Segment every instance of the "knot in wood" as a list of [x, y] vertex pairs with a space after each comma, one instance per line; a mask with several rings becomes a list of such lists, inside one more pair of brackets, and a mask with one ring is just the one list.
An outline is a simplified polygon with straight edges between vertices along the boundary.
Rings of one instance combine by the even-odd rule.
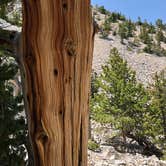
[[43, 131], [39, 131], [41, 132], [37, 133], [37, 142], [41, 142], [43, 145], [48, 141], [48, 137], [46, 133]]
[[58, 76], [58, 71], [55, 67], [54, 71], [54, 75], [57, 76]]
[[68, 8], [67, 2], [63, 2], [63, 4], [62, 5], [64, 10], [67, 10]]
[[76, 45], [72, 39], [67, 39], [65, 43], [65, 49], [66, 51], [68, 56], [76, 56]]

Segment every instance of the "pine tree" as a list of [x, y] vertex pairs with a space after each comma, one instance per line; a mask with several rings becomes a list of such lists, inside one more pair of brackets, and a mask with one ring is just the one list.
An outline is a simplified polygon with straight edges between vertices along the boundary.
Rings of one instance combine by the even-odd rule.
[[100, 6], [99, 8], [98, 6], [98, 11], [102, 14], [108, 14], [109, 12], [103, 7], [105, 6]]
[[148, 45], [152, 44], [152, 39], [149, 35], [148, 32], [148, 28], [147, 30], [146, 26], [142, 26], [140, 31], [140, 35], [139, 36], [141, 40], [144, 44], [150, 44]]
[[161, 29], [157, 29], [159, 30], [157, 31], [156, 36], [157, 44], [160, 45], [161, 41], [164, 41], [164, 35]]
[[123, 24], [119, 24], [119, 28], [118, 33], [121, 39], [121, 43], [123, 44], [124, 43], [124, 39], [128, 38], [126, 37], [127, 31], [127, 27], [122, 23]]
[[163, 21], [161, 19], [157, 19], [156, 22], [157, 29], [158, 28], [163, 30], [164, 28]]
[[126, 134], [131, 133], [135, 135], [135, 136], [139, 136], [143, 135], [144, 129], [143, 122], [144, 124], [144, 114], [148, 108], [148, 96], [142, 84], [138, 84], [136, 81], [135, 72], [130, 69], [127, 65], [127, 62], [122, 59], [119, 54], [115, 47], [111, 52], [107, 65], [103, 66], [103, 71], [101, 75], [97, 78], [96, 83], [98, 86], [99, 91], [95, 95], [91, 101], [92, 117], [99, 122], [112, 123], [120, 130], [125, 140]]
[[25, 165], [26, 149], [26, 136], [27, 134], [25, 116], [24, 118], [23, 113], [22, 97], [21, 95], [15, 96], [13, 94], [13, 87], [10, 82], [9, 80], [12, 80], [16, 74], [18, 70], [16, 64], [10, 59], [4, 56], [5, 55], [2, 56], [3, 51], [1, 48], [0, 63], [0, 141], [0, 165], [6, 166], [13, 165], [11, 166]]
[[[155, 108], [155, 112], [154, 116], [156, 116], [156, 122], [158, 122], [157, 135], [163, 135], [165, 140], [166, 140], [166, 71], [163, 70], [158, 74], [155, 75], [154, 81], [155, 81], [153, 86], [152, 87], [152, 93], [153, 97], [152, 102], [153, 100], [153, 105]], [[166, 141], [165, 142], [166, 144]]]
[[136, 22], [138, 26], [139, 24], [141, 26], [143, 24], [141, 20], [141, 17], [138, 17], [138, 21]]
[[111, 28], [111, 27], [110, 23], [108, 19], [106, 19], [102, 26], [101, 37], [102, 38], [106, 39], [108, 36], [110, 32]]
[[7, 4], [4, 4], [0, 5], [0, 18], [1, 18], [6, 20], [7, 18], [6, 14], [7, 16], [7, 12], [6, 8]]
[[[0, 141], [0, 165], [7, 166], [16, 166], [21, 165], [19, 166], [25, 165], [26, 161], [27, 153], [27, 149], [26, 149], [28, 144], [27, 137], [27, 130], [25, 116], [23, 112], [23, 99], [21, 93], [16, 96], [14, 94], [14, 87], [11, 80], [14, 80], [14, 78], [17, 72], [18, 72], [18, 68], [16, 63], [12, 57], [13, 55], [12, 51], [9, 45], [2, 42], [0, 46]], [[0, 3], [0, 18], [7, 20], [7, 4], [13, 0], [1, 0]], [[1, 29], [0, 30], [4, 36], [8, 39], [9, 34]]]
[[121, 42], [123, 45], [123, 39], [126, 39], [130, 37], [133, 37], [133, 32], [135, 29], [135, 25], [131, 22], [130, 18], [129, 20], [127, 20], [119, 25], [119, 31], [118, 32], [121, 38]]

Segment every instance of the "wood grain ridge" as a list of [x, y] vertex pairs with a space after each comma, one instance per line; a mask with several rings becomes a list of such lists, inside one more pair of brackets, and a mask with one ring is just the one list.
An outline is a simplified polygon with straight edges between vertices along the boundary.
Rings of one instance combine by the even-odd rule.
[[90, 78], [91, 68], [92, 62], [93, 42], [94, 37], [93, 32], [90, 2], [89, 0], [23, 0], [23, 64], [25, 68], [26, 90], [28, 105], [29, 125], [29, 130], [32, 142], [36, 166], [87, 166], [87, 151], [88, 129], [88, 110], [89, 100]]

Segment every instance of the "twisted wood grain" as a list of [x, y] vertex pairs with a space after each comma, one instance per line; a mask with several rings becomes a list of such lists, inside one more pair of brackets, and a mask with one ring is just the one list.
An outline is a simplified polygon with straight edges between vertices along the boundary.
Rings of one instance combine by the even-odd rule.
[[88, 109], [89, 99], [90, 77], [92, 61], [93, 43], [93, 36], [94, 38], [92, 23], [90, 4], [90, 0], [23, 0], [23, 60], [25, 69], [26, 89], [29, 119], [30, 124], [29, 128], [33, 146], [36, 166], [87, 166], [87, 150], [88, 128]]

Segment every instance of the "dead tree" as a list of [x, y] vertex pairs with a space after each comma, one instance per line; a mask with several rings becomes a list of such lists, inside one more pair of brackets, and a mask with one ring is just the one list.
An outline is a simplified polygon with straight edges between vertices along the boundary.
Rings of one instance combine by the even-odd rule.
[[35, 164], [37, 166], [87, 166], [87, 151], [88, 129], [88, 111], [90, 84], [90, 79], [93, 47], [94, 29], [92, 23], [90, 0], [23, 0], [23, 36], [22, 40], [23, 44], [22, 61], [23, 67], [25, 71], [24, 76], [24, 89], [26, 96], [30, 135], [34, 154]]

